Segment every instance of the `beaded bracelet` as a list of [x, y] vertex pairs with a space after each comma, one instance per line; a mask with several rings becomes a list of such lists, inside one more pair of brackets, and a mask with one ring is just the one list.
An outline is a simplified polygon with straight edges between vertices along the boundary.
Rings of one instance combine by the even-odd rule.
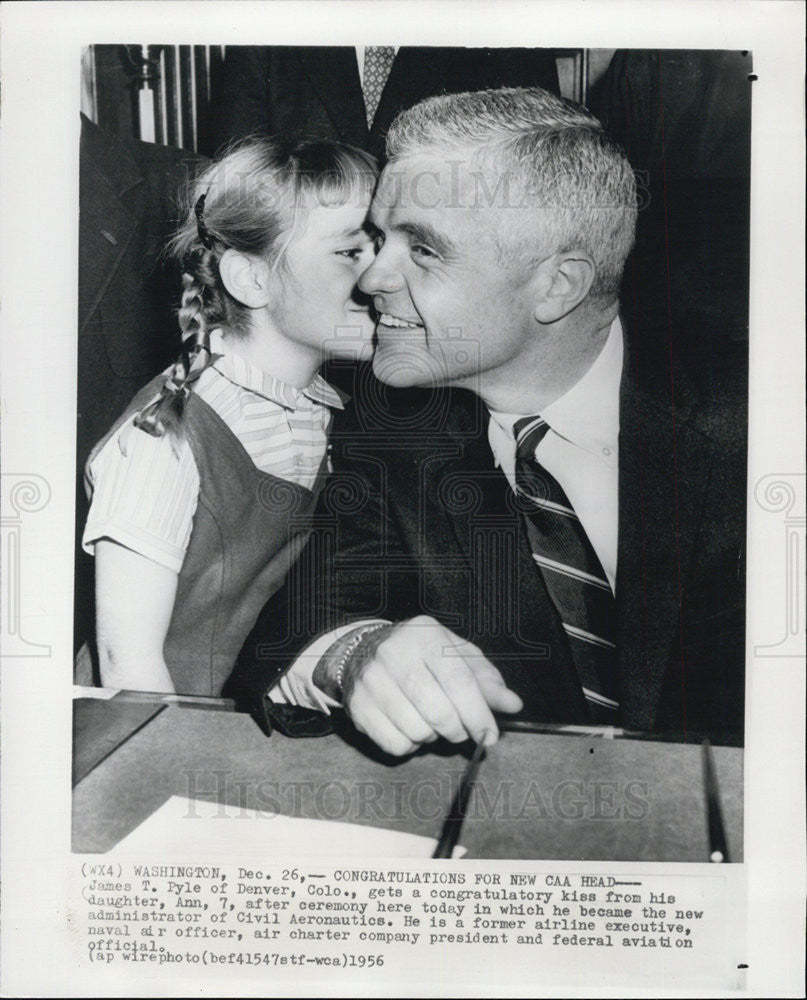
[[389, 622], [377, 622], [357, 628], [349, 637], [336, 663], [336, 668], [333, 676], [338, 700], [341, 701], [343, 693], [342, 684], [344, 669], [351, 658], [368, 635], [382, 629], [388, 629], [392, 627]]

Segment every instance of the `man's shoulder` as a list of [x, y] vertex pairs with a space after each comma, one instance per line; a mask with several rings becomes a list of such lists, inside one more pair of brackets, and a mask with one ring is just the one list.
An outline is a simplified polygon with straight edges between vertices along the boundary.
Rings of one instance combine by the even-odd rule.
[[426, 443], [442, 437], [478, 437], [487, 427], [487, 414], [480, 398], [470, 391], [443, 387], [392, 388], [376, 379], [369, 365], [356, 365], [349, 383], [341, 383], [351, 398], [343, 411], [335, 420], [331, 437], [333, 441], [359, 435], [380, 445], [407, 442], [416, 447], [419, 441]]
[[681, 364], [677, 374], [678, 384], [685, 386], [689, 399], [685, 417], [688, 425], [698, 431], [712, 446], [716, 454], [728, 461], [745, 464], [748, 436], [748, 370], [743, 358], [724, 354], [713, 358], [689, 359]]
[[644, 420], [665, 420], [691, 432], [693, 438], [702, 437], [705, 446], [709, 443], [744, 454], [747, 440], [748, 396], [748, 374], [747, 351], [743, 345], [721, 351], [696, 353], [676, 350], [674, 338], [671, 347], [652, 347], [628, 339], [621, 392], [623, 421], [635, 417], [634, 409], [640, 409]]

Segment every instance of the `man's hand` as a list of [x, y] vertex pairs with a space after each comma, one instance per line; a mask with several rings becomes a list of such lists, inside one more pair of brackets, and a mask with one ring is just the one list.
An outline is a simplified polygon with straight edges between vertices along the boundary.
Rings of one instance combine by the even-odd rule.
[[420, 745], [442, 737], [452, 742], [461, 742], [469, 738], [491, 744], [499, 737], [492, 711], [515, 713], [523, 707], [519, 696], [507, 688], [499, 672], [475, 645], [460, 638], [429, 616], [418, 616], [378, 635], [379, 641], [363, 644], [345, 666], [342, 682], [344, 704], [355, 726], [390, 754], [403, 755], [412, 752]]

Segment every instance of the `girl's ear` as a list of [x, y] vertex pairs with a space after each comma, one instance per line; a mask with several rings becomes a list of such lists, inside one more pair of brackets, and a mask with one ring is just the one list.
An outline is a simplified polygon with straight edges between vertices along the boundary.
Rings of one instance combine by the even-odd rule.
[[223, 253], [219, 263], [219, 270], [222, 281], [228, 293], [239, 302], [250, 309], [266, 307], [272, 300], [271, 288], [272, 286], [270, 270], [268, 263], [258, 258], [246, 255], [230, 248]]

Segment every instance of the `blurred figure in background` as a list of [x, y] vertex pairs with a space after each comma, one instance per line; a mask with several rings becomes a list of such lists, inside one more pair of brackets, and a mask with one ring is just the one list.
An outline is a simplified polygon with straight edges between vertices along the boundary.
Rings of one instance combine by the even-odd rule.
[[553, 49], [378, 46], [343, 47], [277, 46], [229, 46], [226, 53], [220, 99], [213, 104], [214, 134], [219, 144], [254, 133], [277, 135], [289, 140], [311, 137], [341, 141], [362, 148], [382, 161], [386, 132], [397, 113], [432, 95], [507, 86], [536, 86], [559, 94], [558, 75]]
[[749, 256], [751, 53], [727, 51], [617, 50], [604, 76], [593, 89], [588, 104], [626, 151], [639, 181], [640, 205], [636, 245], [623, 288], [624, 312], [643, 328], [654, 327], [660, 350], [669, 350], [671, 329], [675, 346], [707, 372], [714, 365], [716, 378], [727, 360], [742, 368], [747, 364]]

